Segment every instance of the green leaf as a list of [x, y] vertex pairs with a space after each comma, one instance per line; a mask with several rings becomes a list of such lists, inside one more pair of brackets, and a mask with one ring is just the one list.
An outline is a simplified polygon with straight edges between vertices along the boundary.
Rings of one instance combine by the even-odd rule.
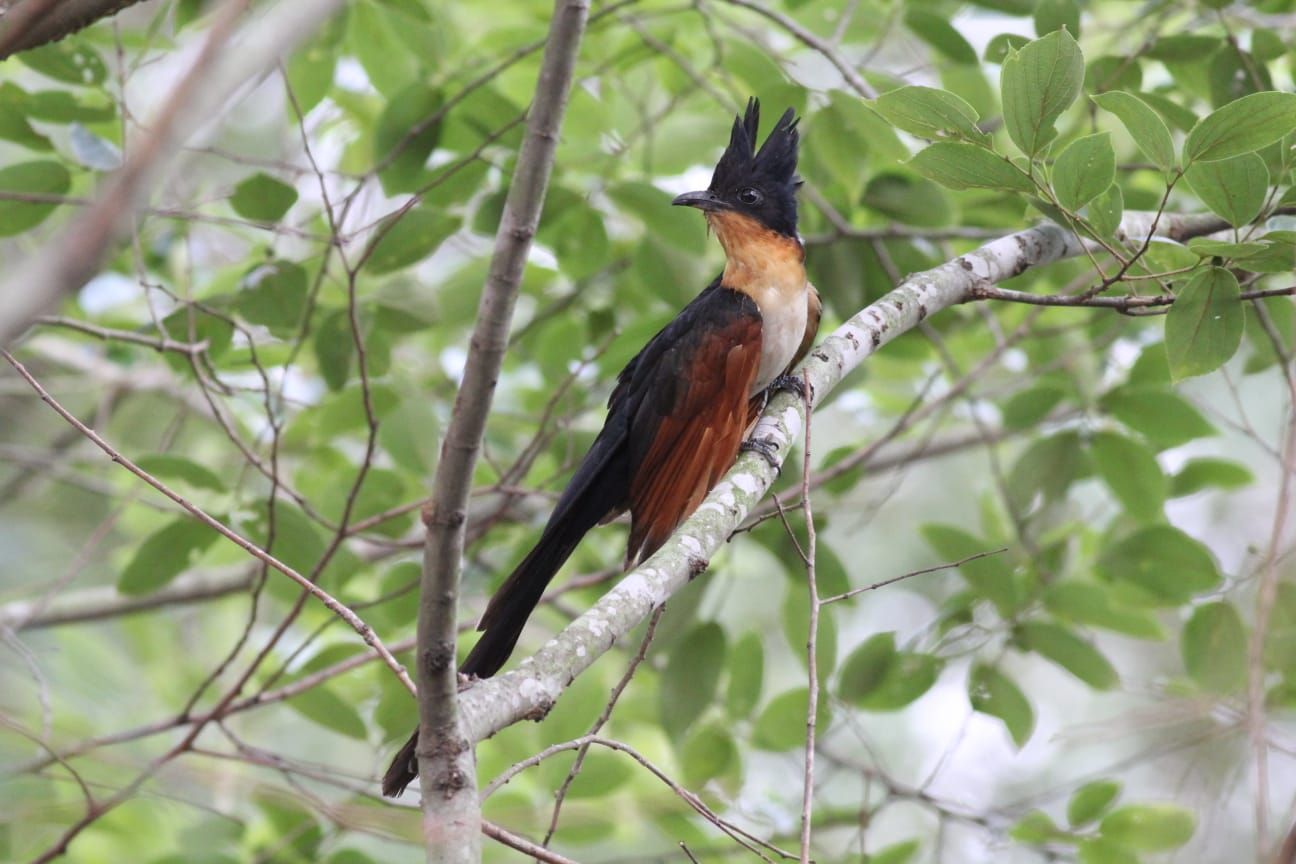
[[363, 741], [367, 739], [367, 731], [363, 720], [351, 703], [337, 695], [326, 684], [311, 688], [288, 700], [287, 704], [308, 719], [325, 728], [351, 738]]
[[1113, 238], [1119, 228], [1124, 209], [1123, 194], [1119, 185], [1114, 183], [1090, 203], [1088, 210], [1088, 222], [1101, 238]]
[[1074, 829], [1086, 825], [1096, 820], [1112, 806], [1119, 795], [1122, 787], [1119, 782], [1108, 780], [1098, 780], [1086, 784], [1072, 794], [1067, 807], [1067, 820]]
[[163, 587], [188, 568], [195, 557], [214, 543], [218, 535], [209, 527], [183, 515], [152, 534], [140, 543], [118, 579], [117, 590], [124, 595], [141, 595], [151, 593]]
[[985, 61], [989, 63], [1000, 64], [1013, 52], [1022, 48], [1031, 41], [1028, 37], [1013, 33], [1000, 33], [993, 37], [987, 44], [984, 54]]
[[1263, 159], [1255, 153], [1245, 153], [1231, 158], [1193, 164], [1187, 170], [1185, 178], [1193, 190], [1207, 207], [1235, 227], [1246, 225], [1256, 218], [1264, 204], [1269, 189], [1270, 177]]
[[918, 840], [907, 840], [884, 847], [876, 852], [865, 855], [861, 864], [910, 864], [919, 850], [921, 845]]
[[1110, 589], [1100, 584], [1068, 580], [1048, 586], [1044, 597], [1045, 607], [1054, 615], [1078, 623], [1122, 633], [1131, 637], [1149, 640], [1161, 640], [1166, 636], [1156, 619], [1144, 611], [1113, 602]]
[[368, 273], [379, 275], [396, 271], [416, 263], [429, 255], [460, 227], [460, 221], [436, 206], [422, 205], [402, 214], [398, 213], [384, 220], [377, 230], [366, 265]]
[[1125, 426], [1141, 434], [1160, 449], [1178, 446], [1192, 440], [1215, 435], [1217, 431], [1192, 404], [1178, 394], [1157, 387], [1124, 385], [1104, 394], [1098, 402], [1101, 409], [1122, 422]]
[[1115, 176], [1115, 155], [1108, 133], [1098, 133], [1077, 139], [1067, 146], [1058, 157], [1053, 167], [1052, 184], [1059, 203], [1072, 212], [1077, 211], [1111, 186]]
[[317, 105], [328, 93], [332, 85], [336, 60], [335, 50], [318, 39], [298, 49], [286, 62], [286, 78], [300, 110], [305, 114]]
[[1001, 95], [1007, 131], [1014, 142], [1026, 155], [1032, 158], [1057, 135], [1053, 124], [1072, 103], [1080, 92], [1084, 76], [1084, 61], [1080, 49], [1072, 35], [1067, 30], [1059, 30], [1030, 43], [1004, 60], [1001, 76]]
[[438, 144], [441, 132], [441, 121], [438, 116], [444, 102], [440, 92], [421, 82], [414, 82], [396, 93], [388, 102], [378, 120], [374, 133], [374, 160], [384, 192], [388, 195], [415, 191], [427, 183], [428, 173], [425, 168], [428, 157]]
[[[8, 166], [0, 170], [0, 237], [14, 235], [30, 229], [45, 220], [58, 206], [57, 202], [38, 200], [46, 196], [61, 196], [67, 194], [71, 180], [68, 170], [60, 163], [51, 161], [32, 161]], [[16, 200], [24, 196], [29, 196], [35, 200]], [[4, 194], [9, 193], [16, 197], [9, 197]]]
[[684, 742], [680, 755], [685, 785], [689, 788], [697, 789], [713, 778], [721, 775], [740, 764], [739, 751], [729, 730], [717, 724], [707, 724], [693, 731]]
[[1126, 847], [1120, 844], [1102, 837], [1083, 837], [1077, 845], [1078, 860], [1079, 864], [1141, 864], [1141, 859]]
[[297, 200], [298, 196], [294, 187], [264, 173], [257, 173], [238, 184], [229, 200], [236, 213], [246, 218], [268, 222], [277, 222]]
[[137, 465], [145, 471], [161, 479], [179, 479], [193, 487], [219, 492], [225, 491], [225, 484], [213, 471], [193, 460], [172, 454], [148, 454], [135, 460]]
[[91, 86], [101, 85], [106, 79], [108, 72], [107, 67], [99, 54], [81, 40], [70, 40], [65, 42], [49, 43], [36, 48], [22, 51], [15, 55], [18, 61], [41, 74], [68, 84]]
[[1026, 648], [1054, 662], [1091, 687], [1101, 690], [1110, 689], [1120, 683], [1117, 672], [1103, 654], [1068, 628], [1054, 622], [1040, 621], [1026, 621], [1017, 628], [1017, 640]]
[[981, 188], [1025, 192], [1034, 192], [1034, 186], [1028, 177], [1003, 157], [976, 145], [964, 142], [937, 142], [919, 152], [908, 164], [919, 173], [951, 189]]
[[972, 670], [969, 680], [969, 697], [971, 706], [975, 711], [996, 717], [1003, 721], [1017, 748], [1024, 746], [1031, 736], [1035, 722], [1031, 706], [1015, 683], [993, 667], [978, 663]]
[[1026, 429], [1042, 421], [1067, 395], [1063, 388], [1055, 384], [1042, 384], [1013, 394], [1001, 407], [1001, 414], [1004, 427], [1012, 429]]
[[1009, 831], [1009, 836], [1018, 842], [1035, 845], [1045, 843], [1057, 837], [1061, 832], [1051, 818], [1041, 810], [1032, 810], [1025, 814]]
[[1200, 162], [1221, 160], [1258, 150], [1278, 140], [1296, 128], [1296, 94], [1283, 92], [1267, 91], [1250, 94], [1225, 105], [1199, 121], [1188, 134], [1184, 149], [1185, 166]]
[[906, 86], [882, 94], [872, 103], [874, 108], [895, 127], [920, 137], [936, 140], [944, 138], [961, 138], [977, 142], [984, 141], [988, 137], [975, 126], [979, 116], [973, 107], [957, 95], [944, 90], [920, 86]]
[[1105, 838], [1140, 851], [1160, 851], [1178, 848], [1191, 838], [1195, 830], [1195, 816], [1189, 811], [1173, 804], [1141, 804], [1125, 806], [1107, 815], [1102, 821], [1100, 828], [1101, 835]]
[[659, 707], [663, 725], [671, 737], [682, 737], [689, 727], [714, 700], [714, 696], [724, 664], [726, 652], [725, 635], [720, 625], [714, 622], [703, 622], [683, 637], [672, 649], [662, 678], [659, 694]]
[[294, 262], [275, 260], [256, 266], [244, 276], [237, 302], [238, 312], [249, 322], [266, 326], [279, 335], [286, 335], [297, 330], [306, 307], [306, 299], [308, 290], [306, 273], [302, 267]]
[[[962, 564], [958, 569], [960, 574], [976, 594], [994, 603], [998, 611], [1007, 618], [1016, 608], [1018, 600], [1016, 587], [1008, 560], [1005, 555], [990, 555]], [[956, 526], [936, 523], [922, 525], [920, 531], [926, 541], [939, 556], [949, 562], [963, 559], [975, 554], [989, 552], [996, 548], [995, 544], [980, 539]]]
[[1035, 7], [1033, 19], [1036, 36], [1044, 36], [1064, 27], [1075, 37], [1080, 37], [1080, 11], [1075, 0], [1038, 0]]
[[1239, 691], [1245, 684], [1247, 672], [1247, 649], [1248, 639], [1245, 627], [1236, 609], [1225, 600], [1198, 606], [1182, 630], [1180, 647], [1186, 671], [1197, 684], [1207, 691], [1226, 694]]
[[[756, 722], [753, 735], [753, 743], [757, 748], [774, 751], [790, 750], [804, 745], [806, 733], [806, 721], [809, 695], [807, 688], [797, 688], [778, 695], [763, 709]], [[821, 693], [818, 703], [816, 715], [816, 726], [821, 729], [827, 726], [829, 719], [828, 701]]]
[[1066, 431], [1032, 442], [1010, 470], [1007, 480], [1007, 487], [1013, 506], [1023, 511], [1031, 507], [1038, 495], [1046, 503], [1061, 499], [1085, 465], [1086, 453], [1078, 434], [1072, 431]]
[[954, 213], [946, 194], [937, 184], [926, 179], [900, 172], [882, 172], [870, 177], [860, 201], [865, 207], [899, 223], [923, 227], [941, 227], [953, 223]]
[[905, 25], [916, 35], [948, 59], [960, 64], [973, 65], [977, 63], [977, 52], [949, 21], [948, 16], [918, 8], [910, 7], [905, 16]]
[[1224, 459], [1206, 457], [1189, 460], [1172, 479], [1170, 497], [1183, 497], [1211, 487], [1227, 490], [1242, 488], [1254, 482], [1254, 475], [1243, 465]]
[[729, 677], [726, 695], [726, 709], [729, 716], [735, 720], [748, 718], [759, 701], [763, 685], [764, 653], [760, 633], [752, 631], [742, 636], [733, 646], [733, 656], [740, 659], [729, 666]]
[[1095, 434], [1090, 441], [1090, 449], [1095, 469], [1128, 513], [1140, 520], [1146, 521], [1160, 516], [1166, 499], [1168, 483], [1152, 451], [1140, 442], [1118, 433], [1103, 431]]
[[843, 666], [840, 677], [839, 694], [841, 698], [865, 710], [882, 711], [898, 710], [916, 700], [928, 691], [935, 682], [942, 665], [938, 658], [926, 654], [896, 651], [893, 631], [873, 635], [850, 654]]
[[1220, 267], [1202, 269], [1180, 290], [1166, 318], [1165, 341], [1169, 367], [1176, 380], [1212, 372], [1230, 359], [1240, 346], [1244, 318], [1238, 281], [1231, 271]]
[[1185, 604], [1197, 594], [1207, 591], [1218, 585], [1220, 578], [1215, 562], [1206, 547], [1178, 529], [1165, 525], [1153, 525], [1141, 529], [1106, 549], [1096, 563], [1097, 573], [1108, 581], [1136, 590], [1136, 599], [1150, 605], [1175, 606]]
[[1158, 114], [1136, 95], [1122, 91], [1113, 91], [1091, 97], [1100, 108], [1115, 115], [1122, 123], [1137, 146], [1151, 161], [1164, 171], [1170, 171], [1175, 165], [1175, 153], [1173, 141], [1165, 123]]
[[330, 390], [339, 392], [345, 385], [349, 376], [352, 357], [354, 353], [355, 345], [347, 310], [338, 310], [328, 314], [316, 328], [312, 340], [320, 372]]

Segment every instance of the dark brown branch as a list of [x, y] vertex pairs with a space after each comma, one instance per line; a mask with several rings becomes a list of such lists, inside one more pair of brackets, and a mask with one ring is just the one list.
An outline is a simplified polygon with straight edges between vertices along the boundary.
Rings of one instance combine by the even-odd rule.
[[468, 497], [487, 418], [507, 346], [513, 310], [525, 263], [539, 222], [572, 80], [578, 50], [588, 17], [588, 0], [556, 0], [547, 42], [528, 119], [528, 131], [522, 145], [497, 234], [488, 277], [482, 293], [464, 374], [444, 441], [425, 518], [427, 529], [421, 585], [416, 658], [420, 723], [418, 754], [426, 836], [439, 838], [427, 851], [433, 860], [470, 862], [480, 859], [481, 814], [476, 789], [473, 747], [460, 724], [455, 644], [456, 612]]
[[14, 54], [58, 40], [141, 1], [139, 0], [13, 0], [0, 6], [0, 61]]

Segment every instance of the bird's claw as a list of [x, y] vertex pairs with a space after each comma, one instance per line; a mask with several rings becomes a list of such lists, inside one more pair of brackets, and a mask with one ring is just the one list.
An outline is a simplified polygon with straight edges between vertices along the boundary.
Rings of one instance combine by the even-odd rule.
[[781, 474], [781, 463], [775, 458], [779, 448], [774, 442], [768, 439], [753, 439], [744, 440], [740, 446], [740, 452], [754, 452], [763, 458], [777, 473]]
[[784, 374], [773, 379], [768, 388], [768, 392], [788, 391], [794, 393], [804, 400], [807, 394], [807, 383], [804, 378], [794, 375]]

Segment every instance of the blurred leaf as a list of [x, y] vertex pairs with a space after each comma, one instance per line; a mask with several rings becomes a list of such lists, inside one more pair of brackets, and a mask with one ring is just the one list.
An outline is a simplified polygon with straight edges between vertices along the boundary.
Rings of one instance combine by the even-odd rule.
[[1124, 212], [1123, 194], [1119, 185], [1113, 184], [1091, 202], [1088, 209], [1088, 221], [1101, 238], [1114, 238], [1117, 232]]
[[333, 81], [336, 58], [334, 49], [320, 40], [314, 40], [301, 47], [290, 56], [286, 64], [286, 79], [299, 108], [304, 115], [321, 102], [328, 93]]
[[1216, 161], [1255, 151], [1279, 139], [1296, 127], [1296, 94], [1269, 91], [1251, 94], [1226, 104], [1198, 122], [1189, 133], [1184, 145], [1184, 161], [1186, 165], [1198, 162]]
[[1137, 57], [1113, 55], [1095, 57], [1086, 66], [1084, 89], [1091, 93], [1098, 93], [1121, 90], [1135, 91], [1141, 87], [1143, 78], [1141, 65]]
[[36, 226], [46, 219], [58, 205], [56, 201], [47, 200], [52, 196], [56, 199], [66, 194], [70, 186], [71, 178], [66, 168], [60, 163], [49, 161], [36, 161], [17, 164], [0, 169], [0, 237], [17, 234]]
[[905, 24], [912, 32], [946, 58], [958, 64], [977, 64], [977, 52], [950, 23], [946, 16], [932, 12], [920, 7], [910, 7], [905, 14]]
[[1103, 818], [1100, 828], [1101, 835], [1105, 838], [1141, 851], [1158, 851], [1174, 849], [1186, 844], [1195, 831], [1196, 821], [1192, 813], [1184, 808], [1170, 804], [1141, 804], [1122, 807]]
[[388, 195], [415, 191], [428, 182], [429, 175], [425, 168], [428, 157], [438, 144], [441, 128], [438, 116], [444, 101], [440, 92], [420, 82], [414, 82], [397, 92], [388, 102], [378, 120], [374, 133], [374, 161], [383, 190]]
[[1174, 145], [1165, 122], [1137, 95], [1121, 91], [1113, 91], [1092, 97], [1093, 101], [1102, 109], [1115, 115], [1122, 123], [1137, 146], [1152, 162], [1165, 171], [1171, 170], [1175, 163]]
[[1048, 815], [1039, 810], [1030, 810], [1009, 830], [1009, 836], [1018, 842], [1035, 845], [1045, 843], [1058, 837], [1062, 832]]
[[1035, 620], [1024, 622], [1018, 626], [1016, 634], [1019, 642], [1026, 648], [1056, 663], [1085, 683], [1098, 690], [1111, 689], [1119, 683], [1119, 677], [1115, 669], [1101, 652], [1066, 627], [1052, 622]]
[[697, 790], [710, 780], [740, 765], [740, 753], [729, 730], [717, 724], [707, 724], [693, 731], [685, 741], [680, 756], [683, 769], [685, 787]]
[[728, 665], [729, 679], [726, 694], [726, 709], [729, 716], [735, 720], [748, 718], [759, 701], [763, 685], [764, 653], [760, 633], [753, 631], [745, 634], [734, 643], [732, 656], [738, 660]]
[[1165, 525], [1153, 525], [1141, 529], [1108, 547], [1099, 558], [1096, 568], [1102, 577], [1113, 583], [1121, 583], [1139, 589], [1139, 598], [1152, 605], [1176, 606], [1184, 604], [1197, 594], [1212, 589], [1219, 583], [1220, 577], [1214, 561], [1206, 547], [1178, 529]]
[[1081, 90], [1084, 74], [1084, 61], [1080, 48], [1067, 30], [1059, 30], [1032, 42], [1004, 60], [1001, 76], [1001, 93], [1006, 127], [1010, 137], [1027, 156], [1033, 157], [1056, 136], [1055, 122], [1072, 103]]
[[1180, 648], [1186, 670], [1195, 682], [1207, 691], [1226, 694], [1238, 691], [1245, 685], [1247, 670], [1247, 632], [1240, 616], [1234, 607], [1226, 601], [1202, 604], [1196, 608], [1182, 631]]
[[320, 685], [309, 689], [289, 699], [287, 704], [308, 719], [321, 726], [345, 736], [359, 740], [365, 740], [367, 736], [365, 725], [357, 710], [330, 689], [328, 685]]
[[920, 840], [908, 840], [886, 846], [876, 852], [865, 855], [861, 864], [910, 864], [921, 847]]
[[1128, 513], [1140, 520], [1145, 521], [1161, 516], [1167, 492], [1167, 481], [1150, 449], [1132, 438], [1113, 432], [1098, 432], [1090, 440], [1090, 449], [1096, 470]]
[[668, 734], [673, 737], [682, 737], [689, 727], [713, 701], [726, 656], [726, 645], [724, 632], [716, 622], [703, 622], [693, 629], [672, 648], [665, 670], [661, 678], [659, 710], [662, 722]]
[[988, 43], [984, 53], [984, 58], [988, 63], [1002, 64], [1011, 53], [1020, 49], [1031, 41], [1028, 37], [1014, 33], [1000, 33], [993, 37]]
[[1023, 747], [1032, 734], [1035, 720], [1030, 704], [1015, 683], [993, 667], [978, 663], [973, 667], [969, 680], [968, 692], [971, 706], [975, 711], [999, 718], [1003, 721], [1017, 748]]
[[239, 183], [230, 198], [230, 203], [234, 211], [245, 218], [269, 222], [275, 222], [281, 219], [291, 206], [296, 202], [298, 195], [294, 187], [264, 173], [257, 173]]
[[403, 213], [399, 212], [382, 221], [375, 234], [376, 238], [371, 245], [365, 270], [372, 275], [387, 274], [415, 264], [429, 255], [460, 227], [459, 220], [437, 207], [424, 205], [416, 207]]
[[1254, 476], [1249, 469], [1238, 463], [1223, 459], [1205, 457], [1189, 460], [1172, 479], [1170, 497], [1183, 497], [1212, 487], [1228, 490], [1242, 488], [1254, 482]]
[[862, 202], [865, 206], [884, 216], [903, 224], [926, 227], [938, 227], [950, 224], [955, 215], [945, 194], [937, 185], [927, 180], [900, 173], [880, 173], [870, 179], [864, 191]]
[[864, 710], [877, 711], [892, 711], [901, 709], [922, 696], [934, 685], [942, 667], [941, 661], [932, 655], [895, 650], [893, 631], [874, 635], [852, 652], [843, 665], [840, 677], [839, 694], [842, 699]]
[[1083, 837], [1077, 845], [1078, 860], [1079, 864], [1140, 864], [1141, 859], [1133, 852], [1122, 844], [1100, 837]]
[[1120, 783], [1112, 780], [1099, 780], [1085, 784], [1072, 794], [1067, 807], [1067, 816], [1069, 824], [1073, 827], [1080, 827], [1095, 821], [1113, 805], [1118, 797], [1122, 788]]
[[1054, 191], [1060, 204], [1072, 212], [1076, 211], [1095, 198], [1111, 185], [1115, 176], [1115, 156], [1108, 133], [1098, 133], [1077, 139], [1067, 146], [1058, 157], [1054, 165], [1052, 177]]
[[337, 391], [344, 387], [349, 377], [351, 360], [354, 353], [355, 345], [347, 310], [337, 310], [326, 315], [321, 323], [315, 330], [312, 341], [321, 374], [330, 390]]
[[1193, 190], [1207, 207], [1235, 227], [1246, 225], [1256, 218], [1264, 204], [1269, 188], [1269, 174], [1263, 160], [1254, 153], [1246, 153], [1235, 157], [1208, 162], [1197, 162], [1187, 169], [1185, 178]]
[[1038, 494], [1047, 503], [1062, 498], [1085, 464], [1084, 448], [1076, 432], [1067, 431], [1033, 441], [1019, 458], [1008, 474], [1007, 487], [1013, 506], [1023, 510], [1028, 509]]
[[161, 479], [179, 479], [193, 487], [219, 492], [225, 491], [225, 484], [212, 470], [189, 458], [172, 454], [148, 454], [138, 458], [134, 461], [143, 470]]
[[1099, 401], [1100, 408], [1133, 430], [1140, 433], [1159, 448], [1174, 447], [1195, 439], [1215, 435], [1217, 431], [1192, 404], [1178, 394], [1158, 388], [1125, 385], [1105, 393]]
[[1048, 586], [1044, 599], [1046, 608], [1054, 615], [1074, 622], [1117, 632], [1136, 638], [1151, 640], [1159, 640], [1166, 637], [1157, 619], [1140, 609], [1130, 608], [1114, 602], [1110, 595], [1110, 591], [1102, 585], [1086, 582], [1064, 581]]
[[[960, 574], [977, 594], [992, 602], [1001, 615], [1010, 616], [1016, 608], [1018, 600], [1016, 588], [1008, 561], [1004, 555], [990, 555], [962, 564], [958, 569]], [[927, 543], [944, 561], [953, 562], [973, 555], [994, 551], [996, 545], [980, 539], [956, 526], [929, 522], [919, 528]]]
[[107, 66], [99, 55], [82, 40], [70, 40], [63, 42], [56, 42], [25, 50], [14, 55], [19, 62], [46, 76], [65, 83], [88, 86], [96, 86], [104, 83], [108, 73]]
[[237, 303], [238, 312], [249, 322], [266, 326], [278, 335], [288, 335], [297, 329], [305, 310], [308, 287], [305, 269], [291, 261], [275, 260], [256, 266], [245, 275]]
[[1165, 342], [1170, 369], [1176, 380], [1212, 372], [1230, 359], [1240, 345], [1243, 327], [1243, 316], [1238, 281], [1231, 271], [1220, 267], [1210, 267], [1200, 271], [1179, 290], [1176, 300], [1166, 317]]
[[163, 587], [188, 568], [196, 557], [214, 543], [218, 535], [214, 530], [186, 515], [178, 518], [145, 538], [134, 551], [131, 559], [122, 571], [117, 583], [117, 591], [124, 595], [141, 595], [151, 593]]
[[[805, 687], [784, 692], [774, 698], [761, 712], [754, 727], [753, 744], [760, 749], [775, 751], [784, 751], [803, 746], [805, 741], [808, 703], [808, 691]], [[821, 694], [817, 705], [816, 724], [822, 733], [829, 721], [828, 700]]]
[[1004, 158], [976, 145], [963, 142], [938, 142], [919, 152], [908, 164], [919, 173], [949, 188], [956, 190], [978, 188], [1025, 192], [1033, 191], [1034, 187], [1029, 178]]
[[1080, 11], [1075, 0], [1038, 0], [1034, 12], [1034, 25], [1037, 36], [1044, 36], [1058, 29], [1065, 27], [1073, 37], [1080, 38]]
[[1004, 426], [1011, 429], [1025, 429], [1035, 425], [1044, 419], [1066, 396], [1065, 389], [1055, 384], [1042, 384], [1013, 394], [1001, 407], [1001, 413]]

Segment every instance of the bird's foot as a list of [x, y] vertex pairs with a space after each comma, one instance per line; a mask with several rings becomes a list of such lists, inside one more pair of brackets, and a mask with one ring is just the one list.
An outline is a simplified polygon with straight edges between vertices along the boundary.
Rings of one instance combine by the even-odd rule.
[[781, 391], [787, 391], [795, 393], [802, 399], [806, 398], [808, 385], [805, 379], [796, 375], [783, 374], [773, 379], [767, 389], [770, 394]]
[[740, 452], [754, 452], [763, 458], [777, 473], [781, 474], [781, 465], [776, 458], [778, 447], [776, 443], [770, 439], [752, 439], [744, 440], [740, 446]]

